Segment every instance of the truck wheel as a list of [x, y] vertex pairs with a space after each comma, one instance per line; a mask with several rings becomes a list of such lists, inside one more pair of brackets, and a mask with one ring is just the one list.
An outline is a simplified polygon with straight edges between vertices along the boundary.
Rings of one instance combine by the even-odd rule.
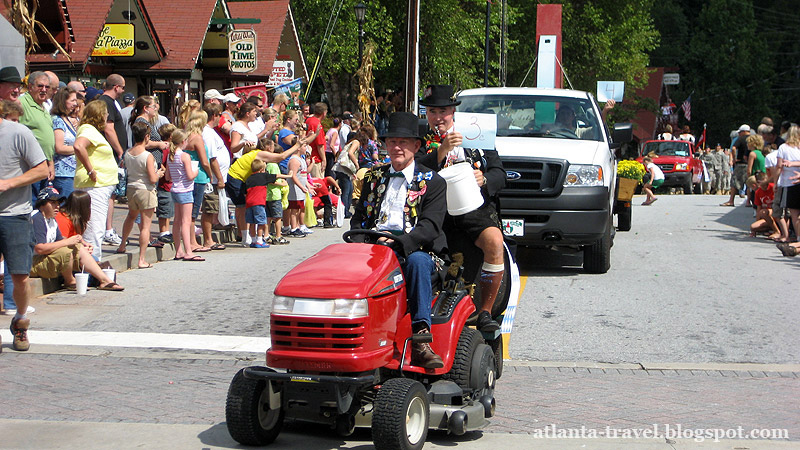
[[610, 267], [611, 235], [611, 230], [612, 224], [609, 218], [605, 233], [601, 239], [589, 246], [584, 247], [583, 264], [584, 270], [588, 273], [602, 274], [607, 272]]
[[[280, 392], [273, 389], [273, 384], [263, 380], [257, 380], [246, 378], [243, 373], [245, 369], [241, 369], [234, 377], [229, 387], [226, 404], [226, 422], [228, 430], [233, 439], [244, 445], [257, 445], [262, 446], [272, 443], [281, 431], [284, 419], [284, 412], [280, 405]], [[274, 400], [277, 395], [278, 409], [270, 409], [270, 397]], [[273, 371], [269, 368], [259, 367], [259, 369]]]
[[632, 210], [631, 206], [624, 206], [624, 202], [620, 202], [618, 209], [618, 224], [617, 229], [620, 231], [630, 231], [632, 223]]
[[496, 377], [498, 379], [502, 376], [503, 368], [503, 361], [504, 346], [502, 334], [494, 340], [488, 342], [493, 351], [495, 359]]
[[427, 437], [430, 411], [426, 390], [420, 382], [405, 378], [392, 378], [383, 383], [375, 398], [372, 419], [372, 436], [376, 450], [421, 450]]
[[470, 384], [471, 379], [470, 376], [473, 358], [479, 345], [485, 343], [482, 334], [476, 329], [465, 327], [462, 331], [457, 346], [452, 368], [448, 373], [442, 375], [442, 379], [453, 381], [460, 387], [465, 390], [469, 390], [475, 388]]
[[683, 191], [684, 195], [688, 195], [692, 194], [693, 186], [691, 179], [683, 185]]

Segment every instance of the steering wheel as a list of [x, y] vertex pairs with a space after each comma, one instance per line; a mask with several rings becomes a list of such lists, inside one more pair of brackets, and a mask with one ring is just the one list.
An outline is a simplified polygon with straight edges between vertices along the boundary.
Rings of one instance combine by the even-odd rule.
[[[353, 243], [357, 242], [352, 239], [355, 236], [365, 236], [365, 242], [381, 245], [393, 248], [395, 244], [397, 236], [393, 235], [392, 233], [368, 229], [353, 229], [345, 232], [342, 237], [346, 243]], [[391, 242], [378, 240], [381, 238], [391, 239]]]
[[552, 135], [577, 139], [578, 137], [574, 130], [564, 127], [559, 126], [559, 127], [548, 130], [548, 134], [552, 134]]

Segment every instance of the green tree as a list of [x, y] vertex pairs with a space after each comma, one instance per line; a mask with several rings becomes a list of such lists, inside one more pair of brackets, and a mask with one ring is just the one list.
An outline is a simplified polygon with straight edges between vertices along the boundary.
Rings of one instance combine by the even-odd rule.
[[763, 34], [758, 32], [758, 26], [754, 13], [752, 0], [711, 0], [700, 10], [689, 45], [685, 62], [681, 67], [681, 85], [675, 91], [674, 98], [682, 99], [692, 94], [692, 130], [701, 130], [704, 122], [708, 124], [708, 142], [729, 142], [729, 131], [743, 123], [757, 125], [762, 117], [771, 114], [770, 104], [772, 97], [770, 87], [775, 75], [771, 62], [763, 58], [767, 53], [767, 45]]
[[[346, 109], [354, 110], [356, 103], [355, 95], [358, 91], [353, 77], [358, 65], [358, 26], [355, 16], [354, 7], [358, 0], [292, 0], [291, 4], [301, 45], [303, 49], [310, 76], [315, 75], [315, 86], [319, 83], [323, 89], [313, 91], [318, 93], [325, 92], [334, 112], [338, 113]], [[403, 62], [402, 54], [396, 53], [394, 37], [397, 21], [393, 20], [383, 3], [390, 2], [369, 1], [364, 28], [366, 41], [371, 41], [377, 46], [374, 61], [374, 71], [378, 73], [396, 67], [396, 58]], [[335, 24], [329, 38], [325, 41], [325, 31], [335, 19]], [[314, 95], [310, 95], [308, 101], [317, 101]]]

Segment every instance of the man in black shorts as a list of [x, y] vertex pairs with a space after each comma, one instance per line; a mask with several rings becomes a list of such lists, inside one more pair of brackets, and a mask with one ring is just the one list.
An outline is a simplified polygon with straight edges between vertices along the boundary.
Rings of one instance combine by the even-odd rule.
[[506, 174], [496, 150], [479, 150], [462, 148], [462, 135], [455, 131], [453, 118], [456, 107], [461, 102], [455, 100], [453, 87], [449, 85], [433, 85], [426, 88], [424, 98], [419, 104], [426, 106], [428, 124], [433, 131], [435, 137], [428, 143], [427, 154], [418, 158], [420, 164], [439, 170], [459, 162], [469, 162], [472, 166], [476, 180], [483, 196], [483, 205], [476, 210], [459, 216], [447, 215], [444, 224], [445, 235], [451, 236], [455, 233], [464, 233], [483, 251], [484, 259], [480, 275], [481, 304], [477, 325], [479, 330], [489, 332], [497, 331], [501, 326], [492, 318], [491, 311], [500, 287], [504, 273], [504, 254], [503, 237], [499, 215], [498, 198], [499, 191], [505, 186]]

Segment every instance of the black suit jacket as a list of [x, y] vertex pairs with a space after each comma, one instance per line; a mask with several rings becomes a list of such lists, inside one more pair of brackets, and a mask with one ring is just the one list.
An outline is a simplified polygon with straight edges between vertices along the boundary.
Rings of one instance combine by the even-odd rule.
[[[442, 230], [446, 209], [446, 182], [434, 171], [416, 162], [413, 180], [407, 192], [404, 214], [404, 234], [394, 239], [402, 245], [397, 249], [404, 257], [415, 251], [420, 250], [441, 255], [446, 251], [446, 239]], [[372, 168], [365, 176], [359, 200], [355, 205], [355, 212], [351, 219], [351, 229], [375, 229], [377, 219], [390, 178], [385, 175], [389, 172], [389, 165]]]

